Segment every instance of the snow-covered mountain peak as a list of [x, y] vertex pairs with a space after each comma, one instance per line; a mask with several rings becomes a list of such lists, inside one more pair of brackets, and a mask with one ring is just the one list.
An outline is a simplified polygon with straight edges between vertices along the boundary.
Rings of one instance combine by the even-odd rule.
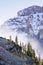
[[[18, 15], [18, 16], [8, 20], [6, 22], [5, 21], [3, 25], [1, 25], [0, 30], [0, 35], [4, 35], [6, 37], [7, 36], [8, 38], [9, 35], [13, 35], [12, 36], [14, 40], [14, 37], [18, 34], [20, 41], [22, 39], [24, 41], [28, 40], [35, 49], [35, 51], [40, 50], [41, 51], [43, 47], [43, 7], [37, 6], [33, 6], [26, 8], [22, 10], [17, 13]], [[36, 47], [37, 45], [37, 49]], [[25, 43], [26, 43], [26, 42], [25, 41]], [[43, 53], [42, 54], [43, 56]]]
[[31, 32], [28, 30], [32, 29], [30, 30], [33, 31], [34, 34], [37, 35], [40, 29], [43, 29], [43, 13], [38, 13], [34, 14], [30, 14], [29, 16], [19, 16], [15, 18], [11, 19], [10, 19], [3, 24], [2, 26], [4, 29], [5, 26], [11, 29], [12, 30], [20, 31], [28, 33], [29, 32]]

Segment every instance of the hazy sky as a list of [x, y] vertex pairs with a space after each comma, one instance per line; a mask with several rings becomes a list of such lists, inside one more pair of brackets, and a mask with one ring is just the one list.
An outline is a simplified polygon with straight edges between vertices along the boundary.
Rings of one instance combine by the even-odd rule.
[[43, 0], [0, 0], [0, 24], [1, 24], [5, 21], [10, 18], [12, 18], [16, 16], [18, 11], [24, 8], [34, 5], [38, 5], [43, 6]]

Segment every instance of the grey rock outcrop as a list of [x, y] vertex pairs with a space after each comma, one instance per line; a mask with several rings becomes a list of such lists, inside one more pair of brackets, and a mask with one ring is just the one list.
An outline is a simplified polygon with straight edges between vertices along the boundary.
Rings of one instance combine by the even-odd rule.
[[[0, 46], [0, 59], [2, 59], [0, 60], [0, 64], [1, 64], [1, 62], [2, 62], [3, 65], [6, 64], [7, 65], [9, 64], [9, 65], [23, 65], [27, 61], [20, 59], [19, 57], [16, 56], [11, 54], [10, 52], [6, 51], [3, 47]], [[1, 60], [3, 60], [1, 61]]]

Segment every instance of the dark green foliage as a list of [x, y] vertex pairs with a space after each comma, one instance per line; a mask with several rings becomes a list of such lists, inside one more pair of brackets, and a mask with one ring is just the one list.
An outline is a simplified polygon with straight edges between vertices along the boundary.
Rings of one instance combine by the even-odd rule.
[[28, 43], [27, 50], [27, 55], [33, 58], [35, 58], [35, 51], [33, 50], [31, 45], [29, 44], [31, 43]]
[[32, 57], [32, 54], [28, 49], [27, 54], [28, 56]]
[[42, 64], [43, 65], [43, 61]]

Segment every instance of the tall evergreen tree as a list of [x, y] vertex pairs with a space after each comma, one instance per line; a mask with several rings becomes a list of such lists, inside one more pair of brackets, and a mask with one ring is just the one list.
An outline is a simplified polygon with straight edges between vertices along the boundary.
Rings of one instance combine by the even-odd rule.
[[37, 65], [42, 65], [40, 55], [39, 53], [39, 64]]
[[10, 42], [12, 39], [11, 34], [10, 36]]
[[16, 35], [15, 40], [15, 42], [18, 46], [18, 37]]
[[22, 48], [21, 44], [21, 40], [20, 43], [20, 45]]
[[31, 45], [29, 44], [31, 43], [28, 43], [27, 48], [27, 55], [31, 57], [33, 58], [31, 59], [35, 59], [35, 51], [33, 50]]

